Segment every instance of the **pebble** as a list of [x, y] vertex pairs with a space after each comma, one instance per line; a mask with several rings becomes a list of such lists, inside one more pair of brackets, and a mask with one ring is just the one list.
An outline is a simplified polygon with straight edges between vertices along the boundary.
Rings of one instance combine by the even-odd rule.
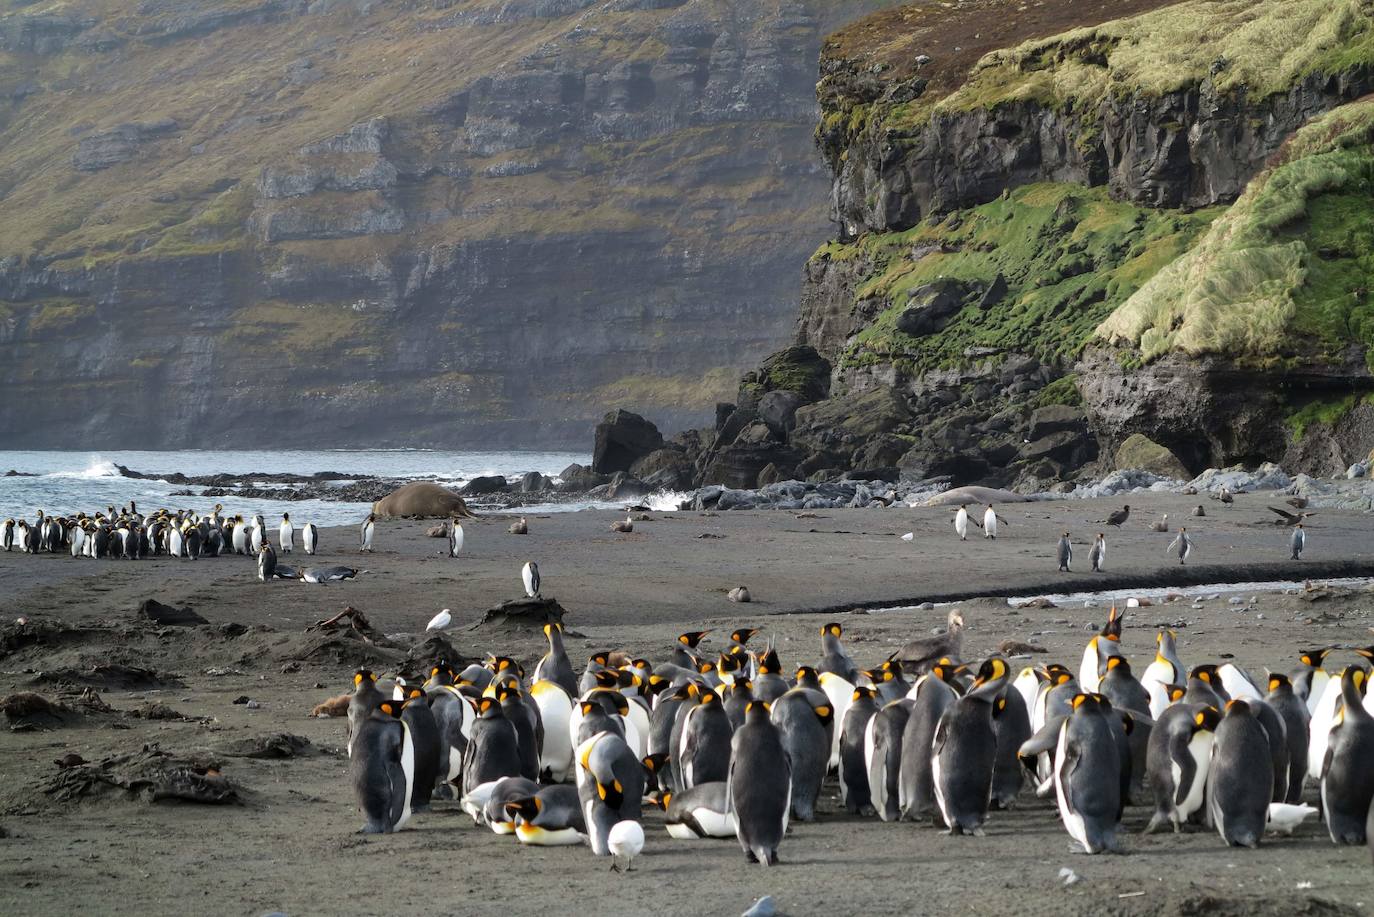
[[260, 703], [254, 700], [250, 700], [245, 704], [246, 708], [251, 710], [256, 709], [260, 709], [261, 705]]
[[1244, 598], [1237, 596], [1233, 596], [1228, 599], [1228, 604], [1234, 606], [1240, 605], [1244, 603]]
[[1081, 878], [1073, 870], [1067, 867], [1062, 867], [1059, 871], [1059, 876], [1064, 885], [1068, 886], [1078, 882]]
[[933, 610], [935, 607], [934, 603], [928, 602], [923, 602], [918, 607], [919, 610], [926, 611]]

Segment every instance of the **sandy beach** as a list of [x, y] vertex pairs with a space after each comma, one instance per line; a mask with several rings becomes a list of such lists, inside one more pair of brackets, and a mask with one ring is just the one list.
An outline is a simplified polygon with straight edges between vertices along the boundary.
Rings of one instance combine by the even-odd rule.
[[[585, 512], [529, 517], [529, 536], [507, 535], [508, 516], [471, 521], [462, 557], [449, 559], [421, 521], [389, 520], [379, 526], [376, 554], [358, 556], [353, 529], [326, 529], [319, 561], [363, 568], [355, 581], [325, 586], [256, 582], [249, 559], [108, 561], [0, 553], [0, 693], [38, 691], [56, 699], [96, 662], [154, 669], [144, 685], [97, 685], [111, 712], [71, 715], [58, 726], [7, 732], [0, 757], [0, 909], [8, 913], [65, 913], [74, 904], [117, 913], [732, 914], [771, 893], [784, 913], [1249, 914], [1362, 913], [1372, 904], [1368, 850], [1333, 847], [1315, 821], [1254, 851], [1226, 849], [1215, 832], [1142, 836], [1148, 809], [1127, 809], [1125, 856], [1072, 855], [1051, 803], [1024, 791], [1015, 811], [994, 814], [984, 838], [951, 838], [927, 825], [891, 824], [843, 815], [833, 781], [826, 784], [818, 823], [793, 825], [774, 871], [747, 865], [734, 841], [686, 843], [668, 839], [657, 812], [646, 814], [648, 845], [634, 872], [619, 876], [584, 849], [532, 849], [473, 826], [453, 803], [441, 803], [396, 836], [363, 838], [345, 771], [343, 720], [309, 718], [312, 705], [347, 688], [353, 668], [364, 661], [390, 674], [406, 664], [370, 655], [366, 645], [323, 641], [305, 627], [352, 605], [402, 648], [420, 641], [426, 620], [449, 607], [457, 625], [446, 637], [466, 657], [497, 650], [532, 664], [543, 650], [539, 634], [476, 626], [488, 608], [520, 594], [519, 567], [537, 559], [547, 595], [564, 606], [574, 664], [608, 646], [662, 660], [680, 631], [753, 625], [775, 641], [786, 668], [817, 660], [819, 625], [839, 620], [856, 661], [871, 665], [943, 621], [947, 608], [876, 609], [958, 600], [968, 622], [966, 657], [991, 654], [1004, 639], [1032, 640], [1049, 651], [1030, 660], [1077, 665], [1087, 636], [1106, 614], [1105, 605], [1013, 608], [1000, 598], [1107, 589], [1374, 575], [1374, 518], [1328, 510], [1312, 519], [1306, 560], [1288, 561], [1288, 529], [1272, 525], [1272, 494], [1243, 494], [1232, 508], [1200, 497], [1148, 494], [1119, 532], [1099, 524], [1119, 501], [1052, 501], [1001, 506], [1007, 524], [997, 541], [955, 538], [947, 508], [702, 514], [653, 512], [627, 536], [608, 530], [616, 512]], [[1299, 648], [1369, 645], [1374, 594], [1358, 589], [1303, 595], [1267, 592], [1163, 602], [1130, 611], [1122, 648], [1142, 666], [1152, 655], [1156, 627], [1175, 627], [1185, 664], [1231, 659], [1255, 672], [1293, 669]], [[241, 790], [238, 805], [147, 804], [115, 793], [64, 800], [51, 791], [65, 753], [95, 761], [153, 743], [173, 752], [207, 751]], [[274, 732], [304, 737], [310, 746], [288, 759], [237, 757], [239, 744]], [[210, 623], [188, 628], [157, 626], [137, 616], [145, 599], [191, 608]], [[1180, 521], [1190, 526], [1196, 549], [1186, 568], [1164, 552]], [[1075, 536], [1075, 573], [1056, 573], [1053, 544], [1065, 529]], [[1086, 573], [1089, 538], [1108, 530], [1108, 573]], [[167, 705], [179, 720], [131, 717], [151, 702]], [[752, 590], [753, 604], [733, 605], [724, 593], [740, 583]], [[1329, 664], [1339, 667], [1357, 658], [1338, 649]], [[1065, 887], [1060, 867], [1072, 868], [1082, 880]], [[1169, 534], [1148, 530], [1167, 511]], [[1187, 516], [1200, 501], [1207, 517]]]

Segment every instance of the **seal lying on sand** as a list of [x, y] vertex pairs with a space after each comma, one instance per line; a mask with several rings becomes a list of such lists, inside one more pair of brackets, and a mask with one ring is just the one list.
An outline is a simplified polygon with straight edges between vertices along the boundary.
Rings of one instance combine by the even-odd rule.
[[410, 517], [443, 517], [476, 518], [467, 508], [464, 500], [455, 493], [433, 482], [422, 481], [406, 484], [372, 505], [372, 512], [378, 516], [385, 517], [405, 516]]
[[973, 504], [1006, 503], [1028, 502], [1031, 498], [1014, 492], [978, 486], [966, 486], [945, 491], [934, 496], [927, 500], [923, 505], [930, 506]]

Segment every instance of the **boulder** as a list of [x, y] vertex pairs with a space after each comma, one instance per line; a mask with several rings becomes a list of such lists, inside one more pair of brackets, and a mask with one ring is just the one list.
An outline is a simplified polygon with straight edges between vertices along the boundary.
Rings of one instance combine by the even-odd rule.
[[592, 470], [600, 474], [609, 474], [618, 471], [629, 471], [635, 461], [663, 447], [663, 437], [655, 425], [641, 416], [627, 411], [618, 409], [607, 413], [595, 429]]
[[559, 475], [561, 482], [558, 489], [562, 492], [574, 493], [587, 491], [609, 482], [609, 475], [603, 475], [595, 473], [585, 466], [575, 463], [565, 468]]
[[636, 461], [631, 468], [631, 473], [652, 490], [662, 490], [677, 491], [691, 488], [694, 477], [695, 470], [691, 462], [683, 452], [676, 449], [665, 448], [658, 450]]
[[770, 440], [759, 442], [735, 442], [716, 451], [704, 468], [702, 484], [720, 484], [739, 489], [752, 488], [756, 486], [760, 472], [770, 464], [785, 471], [796, 467], [803, 455], [799, 451]]
[[607, 485], [606, 498], [615, 500], [641, 497], [649, 493], [649, 487], [642, 481], [626, 472], [617, 472], [612, 477], [611, 482]]
[[1086, 430], [1086, 419], [1082, 409], [1066, 405], [1049, 405], [1035, 410], [1031, 415], [1030, 424], [1029, 439], [1035, 441], [1056, 433], [1069, 432], [1082, 432]]
[[910, 440], [890, 434], [882, 434], [871, 439], [853, 454], [853, 466], [858, 467], [879, 467], [898, 466], [902, 457], [906, 454], [911, 445]]
[[466, 507], [465, 501], [458, 494], [431, 481], [421, 481], [405, 484], [372, 505], [372, 512], [381, 517], [446, 517], [450, 516], [473, 517]]
[[519, 489], [521, 493], [532, 493], [544, 490], [548, 485], [547, 479], [539, 472], [532, 471], [524, 474], [521, 478], [519, 484]]
[[741, 431], [753, 423], [757, 418], [756, 412], [751, 408], [740, 407], [731, 412], [719, 426], [716, 439], [716, 445], [723, 446], [733, 443]]
[[983, 289], [952, 279], [940, 279], [919, 287], [910, 294], [907, 307], [896, 319], [896, 330], [909, 335], [919, 337], [940, 331], [975, 292], [981, 300]]
[[461, 492], [466, 495], [480, 495], [501, 492], [507, 488], [507, 482], [504, 476], [493, 475], [491, 476], [479, 476], [472, 479], [463, 487]]
[[1140, 469], [1163, 477], [1189, 481], [1191, 475], [1173, 452], [1142, 434], [1137, 433], [1130, 436], [1118, 447], [1114, 459], [1114, 469], [1119, 470]]
[[794, 425], [796, 412], [805, 402], [802, 396], [792, 391], [779, 390], [767, 393], [760, 399], [757, 409], [758, 416], [778, 438], [784, 438]]
[[782, 481], [784, 477], [783, 473], [779, 470], [775, 464], [770, 463], [761, 470], [756, 481], [756, 487], [760, 488], [764, 488]]
[[827, 397], [830, 386], [831, 365], [813, 347], [806, 345], [796, 345], [772, 354], [762, 364], [757, 374], [759, 384], [767, 391], [788, 391], [797, 394], [807, 403], [818, 401]]
[[827, 448], [841, 445], [846, 439], [866, 441], [878, 435], [892, 433], [911, 420], [911, 414], [904, 400], [892, 388], [884, 387], [861, 393], [851, 393], [800, 408], [796, 413], [796, 423], [788, 440], [812, 451], [821, 451]]

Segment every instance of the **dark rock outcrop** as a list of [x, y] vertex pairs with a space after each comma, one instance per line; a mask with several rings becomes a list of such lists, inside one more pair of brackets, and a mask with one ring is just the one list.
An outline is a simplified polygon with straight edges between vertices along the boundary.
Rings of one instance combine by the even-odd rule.
[[608, 413], [596, 427], [591, 470], [599, 475], [629, 470], [636, 461], [661, 448], [663, 444], [663, 437], [655, 425], [641, 416], [628, 411], [618, 409]]

